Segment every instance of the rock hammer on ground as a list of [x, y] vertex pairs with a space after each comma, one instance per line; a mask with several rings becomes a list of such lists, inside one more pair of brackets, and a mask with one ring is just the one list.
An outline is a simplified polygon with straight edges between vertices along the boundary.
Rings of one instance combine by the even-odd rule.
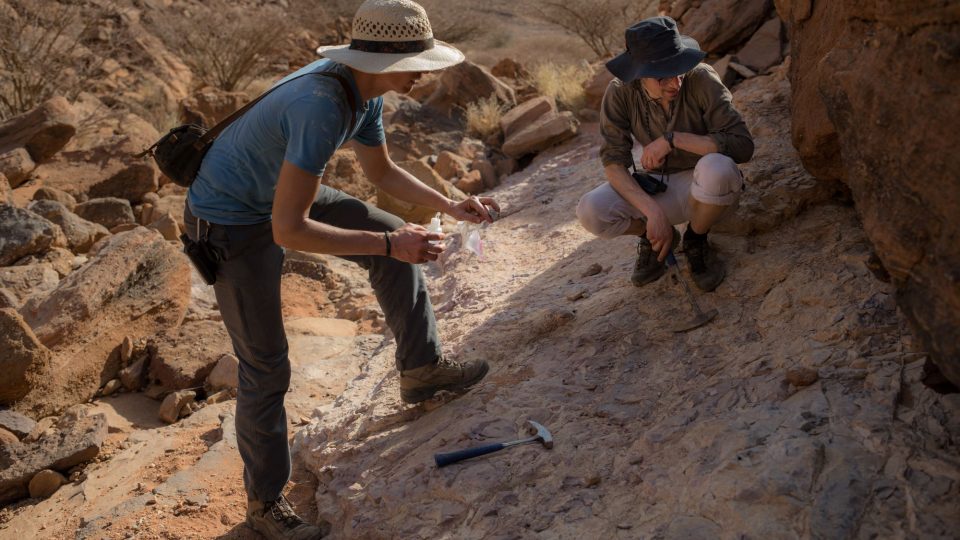
[[437, 467], [443, 467], [463, 460], [488, 454], [507, 448], [514, 446], [536, 442], [541, 442], [545, 448], [550, 449], [553, 447], [553, 439], [551, 433], [542, 425], [533, 421], [528, 421], [529, 426], [534, 435], [528, 438], [513, 441], [491, 444], [463, 450], [452, 452], [435, 454], [434, 457]]

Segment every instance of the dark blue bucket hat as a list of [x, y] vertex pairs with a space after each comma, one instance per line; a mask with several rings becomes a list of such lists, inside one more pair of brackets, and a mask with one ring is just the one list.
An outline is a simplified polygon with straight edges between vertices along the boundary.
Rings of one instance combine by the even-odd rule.
[[625, 82], [630, 82], [642, 77], [657, 78], [673, 77], [688, 72], [705, 58], [706, 53], [700, 49], [696, 39], [680, 35], [675, 21], [671, 17], [660, 16], [645, 19], [628, 28], [625, 33], [626, 51], [607, 62], [606, 67], [615, 76]]

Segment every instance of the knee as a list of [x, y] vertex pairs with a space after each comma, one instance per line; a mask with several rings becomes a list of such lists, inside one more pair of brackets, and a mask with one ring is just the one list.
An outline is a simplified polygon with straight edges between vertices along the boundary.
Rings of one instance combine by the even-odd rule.
[[709, 204], [724, 206], [732, 205], [739, 198], [743, 183], [742, 174], [733, 159], [725, 155], [717, 153], [712, 153], [704, 156], [699, 160], [694, 170], [694, 183], [692, 187], [692, 195], [696, 200]]
[[576, 208], [576, 215], [581, 225], [589, 232], [601, 238], [612, 238], [618, 235], [612, 228], [612, 223], [603, 217], [609, 214], [609, 209], [604, 208], [602, 197], [598, 196], [595, 191], [591, 191], [582, 196]]

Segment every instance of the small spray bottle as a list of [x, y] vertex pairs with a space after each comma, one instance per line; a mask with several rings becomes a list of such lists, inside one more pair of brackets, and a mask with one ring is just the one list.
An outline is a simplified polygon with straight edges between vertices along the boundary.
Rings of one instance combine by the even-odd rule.
[[[441, 234], [443, 233], [441, 218], [441, 214], [438, 212], [431, 220], [427, 230], [431, 233], [436, 233]], [[443, 274], [443, 265], [439, 259], [433, 262], [441, 275]], [[432, 245], [438, 245], [442, 243], [442, 241], [435, 240], [430, 242]]]

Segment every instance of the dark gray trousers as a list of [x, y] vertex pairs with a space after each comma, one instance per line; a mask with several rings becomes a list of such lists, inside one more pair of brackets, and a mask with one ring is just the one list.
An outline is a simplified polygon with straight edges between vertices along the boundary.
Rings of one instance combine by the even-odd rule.
[[[239, 451], [244, 463], [244, 478], [248, 498], [265, 502], [275, 500], [288, 482], [291, 469], [284, 398], [289, 386], [291, 371], [281, 311], [280, 283], [284, 250], [273, 242], [271, 223], [238, 226], [210, 224], [195, 219], [188, 206], [185, 210], [186, 233], [194, 240], [205, 238], [221, 257], [214, 288], [222, 317], [239, 361], [239, 384], [236, 409], [236, 428]], [[386, 320], [397, 341], [396, 363], [399, 370], [412, 369], [437, 362], [441, 353], [434, 315], [422, 272], [418, 266], [383, 256], [346, 256], [366, 270]], [[330, 187], [322, 185], [319, 197], [310, 210], [310, 218], [344, 229], [390, 231], [403, 225], [403, 220]]]

